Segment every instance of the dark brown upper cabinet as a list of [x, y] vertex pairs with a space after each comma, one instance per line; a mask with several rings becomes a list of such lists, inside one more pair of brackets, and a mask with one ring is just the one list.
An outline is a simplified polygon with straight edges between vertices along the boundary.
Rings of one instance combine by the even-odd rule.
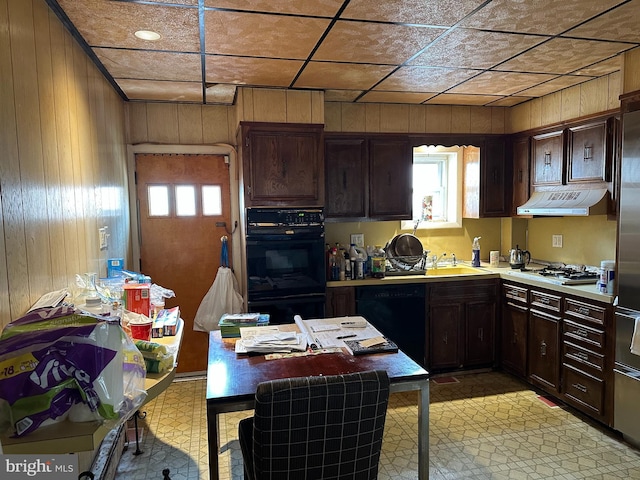
[[540, 134], [532, 136], [532, 187], [545, 186], [555, 186], [563, 184], [563, 175], [565, 162], [564, 147], [564, 132], [560, 130], [552, 132]]
[[530, 197], [530, 171], [529, 167], [530, 153], [530, 141], [529, 137], [518, 137], [512, 141], [513, 175], [512, 216], [517, 216], [517, 208], [527, 202]]
[[607, 161], [610, 155], [607, 149], [607, 121], [603, 119], [593, 123], [572, 127], [567, 130], [568, 138], [568, 148], [567, 183], [598, 183], [611, 181], [611, 162]]
[[311, 124], [288, 124], [253, 122], [241, 122], [238, 141], [243, 162], [242, 177], [245, 206], [267, 206], [271, 205], [294, 206], [324, 206], [324, 197], [323, 125]]

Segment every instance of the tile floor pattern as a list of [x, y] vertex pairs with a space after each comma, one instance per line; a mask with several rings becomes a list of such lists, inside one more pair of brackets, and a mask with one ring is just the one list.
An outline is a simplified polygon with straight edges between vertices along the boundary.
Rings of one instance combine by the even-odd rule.
[[[436, 480], [471, 479], [601, 479], [640, 479], [640, 452], [622, 442], [611, 432], [601, 428], [567, 407], [552, 408], [538, 399], [538, 394], [527, 385], [506, 374], [491, 372], [456, 377], [460, 383], [437, 384], [431, 381], [430, 416], [430, 478]], [[208, 454], [205, 399], [205, 379], [175, 382], [159, 397], [144, 407], [148, 415], [141, 423], [144, 429], [141, 455], [133, 456], [134, 444], [123, 455], [116, 478], [124, 480], [162, 480], [162, 468], [169, 468], [172, 480], [208, 479]], [[379, 480], [417, 479], [417, 396], [414, 392], [392, 394], [387, 417], [380, 465]], [[219, 420], [222, 446], [220, 480], [241, 480], [243, 476], [242, 459], [237, 438], [237, 423], [251, 414], [251, 410], [226, 414]]]

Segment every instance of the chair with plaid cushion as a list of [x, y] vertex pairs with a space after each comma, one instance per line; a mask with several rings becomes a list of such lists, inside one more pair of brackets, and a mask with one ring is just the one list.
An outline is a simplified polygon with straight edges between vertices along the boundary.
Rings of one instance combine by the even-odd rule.
[[294, 378], [269, 381], [259, 384], [256, 392], [254, 417], [240, 421], [239, 438], [244, 461], [245, 479], [249, 480], [290, 480], [335, 479], [368, 480], [377, 479], [379, 461], [389, 394], [389, 380], [385, 371], [370, 371], [343, 375]]

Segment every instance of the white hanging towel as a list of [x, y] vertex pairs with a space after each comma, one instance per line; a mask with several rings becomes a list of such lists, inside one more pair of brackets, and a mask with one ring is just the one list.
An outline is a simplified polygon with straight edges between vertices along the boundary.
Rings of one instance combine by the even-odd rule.
[[635, 317], [635, 323], [634, 330], [631, 342], [630, 350], [632, 354], [640, 355], [640, 317]]

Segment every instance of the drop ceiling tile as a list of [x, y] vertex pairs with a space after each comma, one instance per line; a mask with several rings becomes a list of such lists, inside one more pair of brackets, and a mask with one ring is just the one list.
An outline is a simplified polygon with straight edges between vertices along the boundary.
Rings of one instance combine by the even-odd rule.
[[299, 60], [289, 60], [228, 56], [206, 55], [206, 82], [259, 86], [265, 86], [288, 87], [304, 63]]
[[417, 27], [398, 25], [352, 21], [337, 21], [314, 55], [312, 60], [323, 60], [365, 63], [396, 64], [403, 63], [427, 45], [446, 30], [439, 28]]
[[306, 66], [294, 85], [295, 88], [323, 88], [343, 90], [365, 90], [369, 89], [392, 71], [394, 67], [387, 66], [360, 64], [347, 64], [324, 62], [310, 62]]
[[532, 99], [531, 97], [517, 96], [511, 96], [507, 97], [504, 97], [498, 100], [487, 105], [493, 107], [510, 107], [524, 102]]
[[[527, 72], [565, 74], [608, 58], [613, 56], [624, 50], [630, 48], [628, 44], [577, 39], [557, 38], [551, 40], [500, 65], [496, 68], [500, 70]], [[575, 52], [580, 52], [579, 56]]]
[[[167, 6], [159, 4], [153, 5], [101, 0], [59, 0], [60, 5], [86, 41], [90, 46], [162, 50], [186, 52], [198, 52], [200, 43], [199, 38], [199, 24], [197, 8]], [[134, 36], [135, 32], [142, 29], [155, 31], [162, 36], [158, 41], [145, 41]]]
[[609, 12], [569, 31], [564, 35], [569, 36], [585, 38], [595, 38], [606, 39], [616, 41], [640, 42], [640, 30], [637, 25], [640, 19], [640, 1], [635, 0], [627, 4], [620, 6]]
[[256, 14], [240, 12], [214, 11], [210, 10], [205, 12], [205, 32], [206, 54], [218, 54], [296, 59], [307, 59], [331, 20], [322, 19], [264, 14]]
[[363, 96], [358, 102], [389, 103], [414, 104], [420, 104], [434, 95], [436, 93], [402, 92], [372, 91], [370, 91]]
[[453, 105], [465, 105], [482, 106], [502, 98], [501, 96], [485, 95], [452, 94], [445, 93], [433, 97], [426, 102], [428, 104]]
[[287, 14], [316, 16], [333, 17], [337, 12], [344, 2], [341, 0], [306, 0], [302, 1], [280, 0], [205, 0], [205, 7], [218, 8], [222, 8], [255, 12], [285, 13]]
[[449, 89], [479, 73], [477, 70], [461, 69], [455, 69], [435, 67], [401, 67], [395, 72], [382, 82], [376, 86], [375, 90], [397, 91], [431, 91], [438, 92]]
[[388, 0], [377, 2], [373, 9], [370, 0], [351, 0], [341, 16], [346, 18], [414, 24], [448, 26], [452, 26], [484, 2], [486, 0], [433, 0], [429, 1], [421, 0]]
[[528, 89], [519, 92], [519, 95], [522, 95], [532, 97], [537, 97], [546, 95], [592, 79], [592, 77], [582, 76], [562, 76]]
[[622, 58], [619, 56], [617, 56], [581, 69], [575, 71], [573, 74], [578, 75], [583, 75], [592, 76], [596, 77], [605, 75], [621, 70], [622, 64]]
[[237, 87], [234, 85], [216, 84], [214, 85], [207, 86], [206, 91], [206, 99], [208, 104], [217, 104], [232, 105], [234, 102], [236, 97]]
[[115, 79], [118, 84], [129, 100], [147, 100], [158, 101], [181, 102], [193, 102], [202, 103], [202, 84], [198, 82], [182, 82], [162, 81], [127, 79]]
[[622, 0], [537, 0], [533, 1], [515, 0], [493, 0], [475, 14], [461, 22], [462, 26], [491, 30], [552, 35], [559, 34], [596, 15], [601, 13], [618, 4]]
[[544, 41], [548, 37], [529, 35], [499, 33], [495, 32], [486, 32], [470, 29], [456, 29], [440, 38], [421, 55], [409, 63], [413, 65], [421, 65], [472, 68], [490, 68]]
[[97, 56], [114, 78], [124, 78], [183, 81], [201, 81], [201, 69], [200, 54], [186, 54], [178, 53], [96, 48], [94, 50]]
[[332, 90], [330, 89], [325, 91], [325, 101], [334, 102], [352, 102], [362, 94], [362, 91], [358, 90], [355, 91], [351, 90]]
[[540, 83], [553, 79], [555, 75], [527, 73], [499, 72], [488, 71], [481, 74], [467, 81], [456, 87], [451, 89], [448, 93], [483, 94], [488, 95], [511, 95], [527, 88], [530, 88]]

